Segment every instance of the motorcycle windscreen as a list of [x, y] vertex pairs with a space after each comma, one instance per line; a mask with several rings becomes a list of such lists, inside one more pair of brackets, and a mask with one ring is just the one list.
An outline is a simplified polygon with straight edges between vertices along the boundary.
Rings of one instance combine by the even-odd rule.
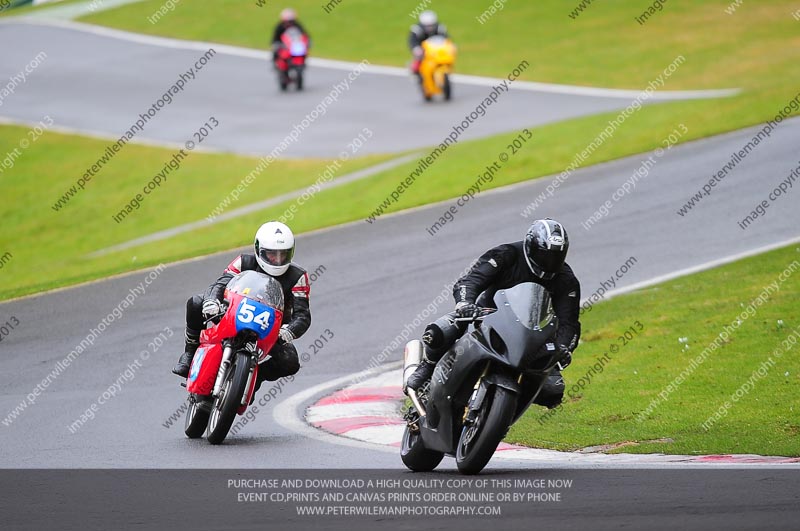
[[307, 43], [306, 43], [302, 33], [295, 27], [288, 29], [284, 36], [284, 42], [289, 50], [290, 54], [293, 56], [305, 56], [307, 52]]
[[446, 45], [447, 38], [441, 35], [434, 35], [425, 40], [426, 45], [430, 47], [441, 47]]
[[283, 291], [277, 280], [265, 274], [254, 271], [246, 271], [234, 277], [227, 285], [227, 292], [242, 295], [235, 309], [234, 320], [237, 333], [243, 330], [253, 330], [260, 340], [267, 338], [273, 330], [280, 326], [284, 302]]
[[529, 282], [520, 284], [508, 289], [498, 291], [494, 297], [495, 304], [497, 308], [507, 304], [509, 308], [519, 320], [520, 324], [531, 330], [540, 330], [544, 328], [552, 321], [554, 314], [550, 296], [547, 290], [539, 284]]
[[228, 291], [239, 294], [254, 301], [278, 310], [283, 311], [284, 307], [284, 301], [283, 290], [277, 280], [265, 274], [255, 271], [246, 271], [237, 275], [230, 280], [227, 286]]

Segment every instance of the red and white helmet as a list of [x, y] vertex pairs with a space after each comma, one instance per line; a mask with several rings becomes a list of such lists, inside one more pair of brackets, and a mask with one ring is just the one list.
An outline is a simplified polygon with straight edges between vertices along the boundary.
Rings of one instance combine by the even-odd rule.
[[288, 269], [293, 257], [295, 248], [295, 238], [288, 226], [280, 222], [272, 221], [262, 225], [256, 232], [254, 244], [256, 259], [261, 269], [271, 276], [279, 276], [285, 273]]
[[291, 8], [286, 8], [281, 11], [280, 16], [280, 20], [283, 22], [292, 22], [296, 21], [297, 15], [296, 11]]

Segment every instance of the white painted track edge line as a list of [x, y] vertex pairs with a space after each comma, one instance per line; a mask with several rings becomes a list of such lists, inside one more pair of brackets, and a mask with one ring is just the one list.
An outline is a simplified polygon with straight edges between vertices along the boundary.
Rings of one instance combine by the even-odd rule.
[[396, 449], [392, 447], [375, 443], [370, 443], [331, 434], [311, 426], [297, 413], [300, 407], [315, 396], [321, 395], [333, 389], [338, 388], [351, 382], [370, 375], [376, 376], [400, 367], [403, 362], [394, 362], [389, 364], [347, 375], [318, 384], [293, 395], [276, 405], [273, 411], [273, 418], [280, 425], [288, 430], [323, 442], [341, 445], [395, 453]]
[[[552, 463], [554, 458], [563, 459], [566, 465], [587, 469], [597, 467], [608, 468], [677, 469], [681, 468], [740, 469], [746, 468], [773, 469], [800, 468], [800, 463], [783, 463], [771, 461], [753, 462], [731, 462], [699, 461], [694, 459], [699, 456], [657, 453], [647, 454], [607, 454], [603, 452], [584, 453], [580, 452], [564, 452], [521, 445], [511, 445], [519, 447], [498, 452], [492, 457], [501, 461], [532, 462], [530, 461]], [[385, 374], [397, 371], [397, 378], [401, 378], [400, 362], [394, 362], [394, 367], [387, 365], [376, 369], [375, 374], [364, 381], [381, 380]], [[328, 434], [335, 438], [345, 439], [349, 442], [360, 439], [362, 443], [382, 445], [395, 453], [399, 450], [391, 444], [399, 441], [385, 442], [369, 442], [354, 436], [342, 434]], [[779, 459], [787, 456], [775, 456], [751, 454], [729, 454], [736, 457], [744, 458], [751, 457], [756, 458]], [[352, 430], [346, 433], [361, 434], [367, 427]], [[363, 375], [365, 371], [353, 376], [353, 378]], [[383, 404], [387, 400], [375, 401]], [[344, 388], [344, 390], [351, 389], [352, 385]]]

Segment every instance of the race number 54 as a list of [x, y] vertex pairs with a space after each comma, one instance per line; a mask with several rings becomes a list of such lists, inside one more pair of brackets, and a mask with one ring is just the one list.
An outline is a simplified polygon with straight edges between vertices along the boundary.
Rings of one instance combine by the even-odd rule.
[[238, 317], [241, 322], [246, 323], [254, 322], [259, 325], [260, 325], [261, 329], [265, 330], [269, 327], [270, 312], [265, 311], [257, 315], [254, 313], [257, 307], [246, 302], [243, 302], [239, 309]]

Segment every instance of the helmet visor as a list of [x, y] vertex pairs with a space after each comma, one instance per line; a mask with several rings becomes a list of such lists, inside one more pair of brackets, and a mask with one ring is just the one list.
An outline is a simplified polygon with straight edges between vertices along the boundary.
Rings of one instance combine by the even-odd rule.
[[566, 254], [565, 250], [558, 250], [536, 249], [532, 254], [532, 261], [546, 273], [555, 273], [559, 272], [565, 260]]
[[282, 249], [278, 250], [274, 249], [260, 248], [259, 253], [260, 258], [268, 264], [272, 266], [283, 266], [288, 264], [292, 261], [294, 250], [293, 248], [289, 249]]

